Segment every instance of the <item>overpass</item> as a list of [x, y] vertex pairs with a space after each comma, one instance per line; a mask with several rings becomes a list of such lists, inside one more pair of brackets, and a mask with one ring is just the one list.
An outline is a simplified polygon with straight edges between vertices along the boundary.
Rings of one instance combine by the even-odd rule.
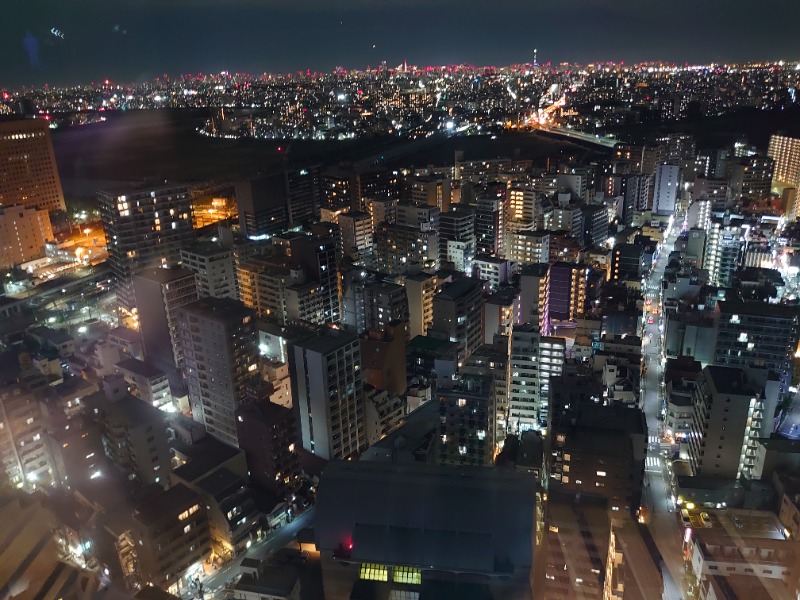
[[549, 133], [583, 142], [602, 146], [606, 148], [613, 149], [620, 141], [618, 140], [590, 134], [565, 128], [548, 126], [540, 126], [535, 128], [536, 130]]

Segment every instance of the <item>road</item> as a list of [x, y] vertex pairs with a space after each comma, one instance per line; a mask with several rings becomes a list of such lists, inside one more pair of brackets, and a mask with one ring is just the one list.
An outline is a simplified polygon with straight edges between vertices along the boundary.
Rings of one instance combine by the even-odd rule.
[[[217, 571], [203, 580], [204, 591], [207, 598], [222, 590], [227, 580], [241, 574], [241, 562], [246, 558], [253, 558], [262, 559], [270, 553], [285, 546], [294, 539], [299, 531], [312, 525], [314, 516], [314, 507], [312, 506], [290, 523], [266, 537], [259, 542], [255, 543], [246, 551]], [[186, 592], [181, 596], [185, 599], [191, 598], [192, 592]]]
[[667, 462], [661, 448], [661, 423], [658, 416], [663, 406], [661, 387], [663, 382], [662, 337], [659, 328], [659, 320], [664, 317], [660, 305], [660, 287], [664, 272], [678, 232], [676, 227], [663, 244], [656, 263], [647, 279], [646, 298], [659, 307], [659, 317], [651, 324], [645, 323], [643, 341], [643, 353], [647, 371], [642, 380], [641, 394], [642, 408], [646, 417], [649, 438], [645, 470], [645, 487], [643, 503], [648, 508], [649, 520], [648, 527], [671, 578], [667, 585], [671, 591], [670, 598], [688, 598], [688, 591], [684, 575], [684, 566], [681, 550], [683, 529], [679, 526], [672, 501], [672, 492], [668, 483]]

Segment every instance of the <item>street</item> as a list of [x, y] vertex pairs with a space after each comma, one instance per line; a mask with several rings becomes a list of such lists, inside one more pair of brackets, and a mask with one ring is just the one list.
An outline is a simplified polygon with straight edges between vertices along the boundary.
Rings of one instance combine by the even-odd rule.
[[675, 513], [667, 477], [668, 462], [661, 448], [662, 436], [659, 415], [662, 409], [661, 387], [663, 380], [663, 368], [661, 350], [661, 335], [659, 323], [663, 315], [660, 305], [660, 288], [666, 266], [679, 230], [674, 226], [674, 230], [664, 242], [657, 261], [646, 283], [645, 298], [649, 298], [653, 305], [659, 306], [659, 317], [650, 325], [645, 321], [643, 340], [643, 357], [647, 370], [642, 379], [641, 393], [642, 407], [646, 417], [648, 432], [648, 445], [645, 469], [645, 488], [642, 502], [648, 509], [649, 518], [648, 527], [672, 580], [667, 586], [678, 585], [683, 598], [689, 597], [684, 575], [684, 565], [681, 551], [682, 531]]
[[[202, 581], [206, 598], [210, 594], [217, 597], [217, 593], [222, 591], [227, 580], [237, 576], [241, 573], [241, 563], [246, 558], [262, 559], [272, 552], [285, 546], [294, 539], [299, 531], [312, 525], [314, 513], [313, 505], [290, 523], [256, 543], [229, 563]], [[182, 598], [192, 598], [192, 593], [187, 590], [182, 594]]]

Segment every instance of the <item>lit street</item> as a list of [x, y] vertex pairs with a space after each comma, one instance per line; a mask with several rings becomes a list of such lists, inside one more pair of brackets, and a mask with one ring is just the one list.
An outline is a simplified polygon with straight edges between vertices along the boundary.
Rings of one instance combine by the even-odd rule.
[[[682, 530], [675, 515], [666, 473], [668, 461], [661, 448], [661, 429], [659, 417], [662, 407], [661, 385], [663, 381], [663, 367], [661, 357], [661, 334], [659, 330], [659, 318], [655, 318], [652, 324], [645, 322], [643, 343], [643, 357], [647, 370], [642, 380], [642, 408], [646, 415], [648, 432], [648, 444], [645, 471], [645, 487], [643, 503], [649, 510], [649, 529], [674, 584], [682, 589], [682, 597], [687, 597], [687, 593], [681, 549]], [[650, 298], [654, 306], [658, 305], [660, 296], [659, 290], [665, 269], [678, 232], [673, 231], [663, 245], [656, 263], [647, 281], [646, 298]], [[659, 305], [659, 317], [663, 316]]]
[[[247, 550], [203, 581], [203, 587], [206, 597], [209, 593], [213, 595], [224, 590], [225, 582], [241, 574], [241, 563], [246, 558], [262, 559], [271, 553], [285, 546], [295, 538], [298, 532], [312, 524], [314, 513], [313, 505], [290, 523], [267, 536], [262, 540], [254, 544]], [[185, 598], [191, 598], [192, 594], [187, 591], [181, 596]]]

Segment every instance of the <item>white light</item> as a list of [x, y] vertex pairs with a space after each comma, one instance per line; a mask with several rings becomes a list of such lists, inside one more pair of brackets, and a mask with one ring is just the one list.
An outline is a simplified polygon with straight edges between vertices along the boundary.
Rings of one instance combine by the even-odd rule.
[[94, 479], [99, 478], [102, 474], [103, 473], [99, 470], [97, 471], [95, 471], [92, 475], [91, 473], [90, 479]]
[[78, 332], [82, 334], [87, 332], [87, 327], [85, 326], [81, 326], [80, 328], [79, 326]]
[[450, 121], [449, 120], [446, 124], [446, 128], [451, 131], [454, 127], [454, 122]]

